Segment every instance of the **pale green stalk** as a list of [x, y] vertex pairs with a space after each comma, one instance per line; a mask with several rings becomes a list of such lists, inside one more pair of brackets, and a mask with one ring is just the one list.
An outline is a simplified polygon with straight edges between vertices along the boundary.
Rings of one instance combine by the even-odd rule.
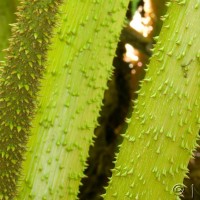
[[126, 10], [128, 5], [129, 0], [122, 0], [116, 1], [110, 0], [106, 1], [102, 0], [87, 0], [81, 1], [67, 0], [61, 5], [59, 18], [57, 22], [57, 26], [54, 30], [54, 35], [50, 49], [47, 55], [46, 73], [42, 81], [42, 85], [38, 100], [40, 105], [32, 124], [31, 135], [28, 145], [28, 151], [25, 162], [23, 164], [23, 173], [22, 180], [19, 184], [19, 194], [17, 199], [33, 199], [37, 200], [42, 199], [63, 199], [72, 200], [76, 199], [81, 177], [82, 179], [89, 147], [93, 142], [93, 133], [94, 129], [97, 125], [97, 119], [102, 102], [103, 95], [106, 88], [107, 81], [112, 72], [112, 62]]
[[164, 16], [165, 20], [161, 33], [159, 37], [145, 78], [142, 82], [141, 90], [138, 93], [139, 97], [135, 103], [133, 115], [127, 122], [129, 125], [124, 137], [117, 159], [116, 166], [105, 196], [105, 200], [130, 200], [168, 200], [179, 199], [178, 195], [182, 192], [177, 192], [177, 184], [182, 184], [185, 175], [187, 171], [187, 164], [192, 155], [192, 152], [197, 145], [196, 142], [200, 126], [200, 37], [200, 0], [175, 0], [171, 1], [168, 13]]

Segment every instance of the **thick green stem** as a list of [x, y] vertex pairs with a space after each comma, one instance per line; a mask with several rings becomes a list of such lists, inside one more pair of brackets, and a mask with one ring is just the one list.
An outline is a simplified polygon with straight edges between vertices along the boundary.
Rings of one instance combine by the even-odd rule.
[[50, 41], [51, 31], [55, 21], [55, 12], [56, 14], [59, 0], [55, 1], [39, 0], [29, 0], [22, 3], [18, 11], [18, 16], [17, 23], [12, 25], [12, 36], [10, 40], [10, 44], [7, 50], [7, 55], [5, 63], [2, 67], [0, 86], [0, 199], [4, 200], [11, 199], [16, 195], [16, 186], [19, 176], [24, 153], [26, 149], [26, 143], [28, 139], [31, 118], [33, 118], [36, 96], [38, 90], [39, 80], [43, 74], [45, 57], [48, 45]]
[[47, 68], [46, 73], [42, 82], [42, 87], [39, 96], [40, 105], [32, 124], [31, 135], [28, 145], [28, 150], [25, 161], [23, 164], [23, 177], [20, 183], [19, 193], [17, 199], [63, 199], [72, 200], [76, 199], [81, 178], [82, 178], [89, 147], [92, 144], [93, 132], [97, 124], [97, 120], [107, 82], [112, 72], [112, 62], [126, 10], [128, 6], [128, 0], [113, 1], [95, 0], [96, 1], [86, 0], [77, 2], [73, 0], [66, 0], [61, 7], [59, 18], [50, 49], [47, 56]]
[[152, 58], [145, 78], [142, 83], [142, 87], [138, 94], [139, 96], [131, 119], [127, 119], [129, 126], [124, 136], [124, 140], [117, 157], [117, 161], [110, 184], [105, 195], [106, 200], [119, 199], [117, 200], [135, 199], [142, 200], [157, 199], [166, 200], [178, 198], [176, 191], [172, 191], [175, 185], [182, 182], [186, 172], [188, 162], [196, 145], [197, 136], [200, 126], [199, 105], [200, 107], [200, 52], [199, 48], [200, 42], [199, 38], [200, 32], [200, 2], [197, 0], [189, 0], [185, 1], [175, 0], [168, 4], [171, 4], [165, 17], [165, 21]]

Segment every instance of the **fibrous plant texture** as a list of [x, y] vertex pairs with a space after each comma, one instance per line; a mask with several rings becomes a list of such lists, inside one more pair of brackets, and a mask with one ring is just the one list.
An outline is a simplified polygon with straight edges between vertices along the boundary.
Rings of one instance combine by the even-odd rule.
[[[0, 199], [12, 199], [16, 194], [16, 185], [18, 186], [17, 199], [69, 199], [73, 200], [77, 197], [79, 183], [84, 169], [89, 147], [92, 143], [93, 131], [97, 124], [97, 119], [107, 81], [112, 73], [112, 61], [129, 0], [111, 1], [86, 0], [77, 2], [73, 0], [63, 1], [35, 0], [33, 1], [24, 1], [20, 4], [17, 23], [13, 25], [12, 34], [2, 75], [0, 88], [1, 92], [1, 109], [0, 150], [1, 154], [0, 161]], [[23, 160], [22, 169], [20, 164]], [[39, 86], [41, 89], [38, 94]], [[35, 113], [36, 104], [37, 108]]]
[[[69, 0], [23, 0], [20, 4], [17, 14], [17, 23], [12, 25], [12, 34], [4, 61], [0, 65], [1, 70], [0, 93], [0, 200], [25, 199], [63, 199], [72, 200], [77, 199], [78, 190], [83, 173], [86, 166], [85, 162], [88, 155], [89, 146], [93, 144], [93, 129], [98, 125], [97, 120], [102, 102], [103, 94], [107, 86], [107, 81], [112, 73], [112, 62], [129, 0], [106, 0], [83, 0], [79, 1]], [[175, 185], [182, 182], [187, 170], [187, 163], [196, 145], [197, 134], [200, 127], [199, 107], [200, 103], [200, 58], [199, 41], [200, 29], [199, 25], [200, 13], [200, 0], [171, 0], [168, 12], [163, 18], [165, 22], [161, 33], [157, 41], [151, 62], [135, 103], [133, 116], [126, 120], [128, 127], [124, 140], [117, 158], [117, 162], [105, 198], [109, 200], [114, 199], [122, 200], [131, 199], [140, 199], [144, 200], [153, 199], [171, 199], [178, 198], [174, 193], [173, 189]], [[2, 44], [1, 48], [5, 48], [7, 44]], [[4, 54], [0, 54], [0, 59], [3, 59]], [[6, 20], [10, 23], [9, 14]], [[1, 1], [0, 5], [6, 6]]]
[[29, 132], [30, 124], [33, 114], [33, 109], [35, 106], [35, 97], [38, 90], [38, 79], [41, 78], [44, 67], [45, 53], [50, 40], [51, 30], [55, 20], [55, 14], [57, 11], [57, 1], [27, 1], [22, 3], [17, 14], [18, 18], [17, 23], [13, 25], [9, 48], [7, 50], [6, 62], [3, 63], [1, 76], [0, 89], [0, 138], [0, 170], [1, 174], [0, 179], [0, 199], [10, 199], [14, 196], [19, 175], [24, 152], [26, 148], [26, 143]]
[[198, 26], [200, 17], [200, 2], [196, 0], [184, 1], [175, 0], [169, 3], [168, 13], [163, 18], [165, 21], [160, 35], [157, 41], [145, 79], [143, 80], [141, 89], [138, 93], [138, 98], [135, 102], [134, 111], [131, 118], [127, 119], [128, 129], [124, 135], [124, 139], [118, 155], [115, 169], [113, 171], [113, 176], [107, 189], [105, 196], [105, 200], [118, 199], [139, 199], [137, 200], [159, 199], [166, 200], [179, 198], [173, 190], [178, 183], [182, 183], [187, 170], [187, 165], [193, 151], [197, 145], [196, 142], [200, 124], [199, 108], [200, 104], [200, 56], [199, 43], [200, 27]]

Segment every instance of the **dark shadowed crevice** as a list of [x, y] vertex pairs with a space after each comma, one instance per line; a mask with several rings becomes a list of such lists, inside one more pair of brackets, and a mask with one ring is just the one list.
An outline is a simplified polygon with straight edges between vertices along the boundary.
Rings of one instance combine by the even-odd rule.
[[[180, 199], [185, 200], [200, 200], [200, 140], [198, 140], [197, 143], [199, 145], [196, 149], [193, 154], [194, 158], [190, 159], [188, 166], [188, 169], [189, 171], [187, 175], [189, 177], [184, 179], [184, 184], [186, 187], [183, 192], [183, 197]], [[200, 136], [200, 131], [199, 134]]]
[[[100, 200], [103, 198], [99, 196], [106, 192], [104, 188], [108, 185], [109, 178], [112, 175], [111, 170], [114, 166], [113, 162], [115, 159], [115, 155], [119, 150], [119, 144], [121, 144], [122, 140], [121, 134], [125, 132], [127, 126], [125, 122], [126, 117], [130, 117], [133, 111], [133, 105], [132, 100], [137, 99], [137, 94], [135, 93], [139, 88], [139, 82], [145, 77], [145, 65], [149, 62], [149, 58], [151, 54], [151, 49], [153, 41], [152, 37], [153, 33], [148, 39], [142, 36], [131, 28], [128, 25], [123, 28], [116, 52], [116, 56], [113, 61], [114, 71], [112, 78], [108, 83], [108, 90], [105, 92], [103, 101], [104, 105], [101, 110], [100, 117], [98, 119], [100, 126], [95, 129], [94, 133], [96, 137], [94, 141], [94, 145], [90, 147], [89, 156], [87, 163], [88, 166], [85, 171], [86, 178], [83, 178], [79, 190], [79, 200]], [[132, 73], [133, 68], [130, 68], [130, 63], [124, 62], [123, 58], [126, 51], [125, 46], [126, 42], [138, 49], [141, 63], [142, 62], [144, 67], [134, 67], [135, 72]], [[126, 17], [129, 22], [132, 19], [131, 6], [130, 2]], [[154, 25], [158, 22], [160, 23], [159, 16], [155, 16]], [[141, 0], [137, 6], [143, 6], [144, 2]], [[163, 12], [158, 14], [162, 14], [167, 10], [163, 8]]]
[[83, 184], [80, 188], [80, 192], [79, 196], [80, 200], [94, 200], [103, 199], [99, 196], [105, 192], [104, 187], [108, 184], [108, 179], [111, 175], [111, 170], [114, 166], [113, 162], [115, 153], [118, 149], [117, 147], [121, 140], [120, 134], [122, 128], [125, 129], [124, 124], [124, 120], [128, 112], [130, 105], [131, 99], [131, 95], [130, 80], [131, 82], [130, 70], [127, 63], [123, 62], [122, 56], [125, 51], [123, 43], [118, 43], [117, 53], [118, 57], [115, 58], [113, 62], [115, 67], [114, 74], [111, 80], [108, 84], [109, 88], [105, 93], [104, 98], [104, 105], [101, 112], [101, 116], [98, 121], [99, 121], [100, 126], [95, 129], [95, 135], [97, 136], [94, 142], [94, 146], [91, 147], [89, 152], [88, 167], [85, 171], [85, 174], [89, 177], [82, 179], [82, 184]]

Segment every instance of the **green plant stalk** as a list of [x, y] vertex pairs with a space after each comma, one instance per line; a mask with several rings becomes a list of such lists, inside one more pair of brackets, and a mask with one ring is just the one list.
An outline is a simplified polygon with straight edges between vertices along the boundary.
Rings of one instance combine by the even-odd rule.
[[41, 83], [42, 87], [39, 93], [40, 98], [38, 100], [40, 104], [32, 124], [31, 135], [28, 145], [28, 151], [26, 155], [26, 159], [23, 163], [23, 174], [19, 183], [19, 187], [17, 199], [65, 199], [72, 200], [76, 199], [81, 178], [83, 177], [83, 171], [86, 166], [85, 162], [88, 155], [89, 146], [93, 143], [94, 129], [97, 125], [97, 120], [102, 102], [104, 92], [107, 87], [107, 81], [112, 73], [112, 60], [115, 54], [115, 51], [126, 10], [128, 6], [128, 0], [112, 1], [96, 1], [86, 0], [77, 2], [73, 0], [65, 0], [59, 11], [60, 15], [55, 29], [51, 47], [47, 55], [46, 73]]
[[105, 195], [105, 200], [121, 200], [136, 199], [141, 200], [158, 199], [162, 200], [179, 199], [173, 189], [176, 184], [182, 183], [187, 171], [187, 165], [193, 151], [197, 145], [196, 140], [199, 139], [198, 133], [200, 126], [200, 51], [199, 49], [200, 41], [199, 37], [200, 33], [200, 2], [196, 0], [180, 1], [176, 0], [168, 3], [169, 7], [167, 14], [162, 18], [165, 19], [163, 27], [154, 50], [153, 56], [149, 65], [145, 79], [143, 80], [141, 89], [138, 93], [138, 98], [135, 102], [134, 112], [131, 118], [126, 120], [129, 126], [124, 136], [124, 140], [117, 156], [116, 166]]
[[15, 0], [0, 0], [0, 61], [4, 60], [5, 54], [2, 50], [6, 48], [7, 48], [8, 44], [8, 39], [10, 35], [10, 28], [9, 24], [13, 23], [15, 18], [14, 13], [16, 9], [16, 5], [14, 1]]
[[42, 76], [44, 69], [45, 53], [50, 42], [51, 30], [55, 20], [55, 13], [57, 13], [58, 1], [35, 0], [33, 1], [25, 1], [21, 3], [17, 15], [18, 16], [17, 23], [12, 25], [12, 36], [10, 40], [10, 44], [7, 50], [6, 61], [0, 65], [2, 69], [0, 80], [0, 199], [3, 200], [12, 199], [16, 192], [16, 186], [20, 172], [21, 164], [26, 147], [26, 143], [28, 138], [30, 126], [30, 122], [33, 116], [36, 98], [36, 94], [38, 90], [39, 80]]

